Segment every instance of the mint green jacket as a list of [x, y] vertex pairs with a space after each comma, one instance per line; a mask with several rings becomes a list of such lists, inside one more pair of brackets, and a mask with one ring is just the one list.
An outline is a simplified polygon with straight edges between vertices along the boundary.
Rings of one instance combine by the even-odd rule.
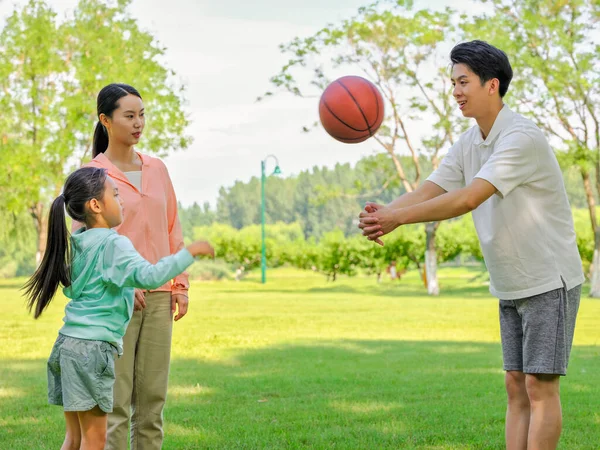
[[64, 324], [58, 333], [77, 338], [110, 342], [116, 346], [119, 354], [122, 354], [122, 339], [133, 313], [134, 303], [134, 288], [146, 289], [150, 290], [158, 288], [181, 273], [195, 261], [192, 255], [185, 248], [173, 255], [163, 258], [153, 265], [142, 257], [135, 249], [128, 238], [120, 235], [114, 230], [103, 228], [93, 228], [86, 231], [83, 227], [71, 235], [72, 260], [71, 267], [71, 285], [63, 289], [65, 296], [71, 299], [65, 308]]

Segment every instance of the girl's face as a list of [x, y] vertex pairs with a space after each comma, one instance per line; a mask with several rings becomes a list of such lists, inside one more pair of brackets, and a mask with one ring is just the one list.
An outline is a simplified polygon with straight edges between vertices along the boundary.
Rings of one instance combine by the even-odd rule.
[[108, 228], [113, 228], [121, 224], [123, 220], [123, 201], [119, 195], [118, 188], [112, 178], [106, 177], [104, 195], [101, 202], [104, 206], [102, 214]]
[[118, 100], [118, 108], [113, 111], [112, 117], [101, 114], [100, 119], [102, 123], [106, 128], [109, 136], [109, 141], [128, 146], [135, 146], [139, 141], [145, 125], [144, 107], [141, 99], [135, 95], [129, 94]]
[[93, 217], [92, 222], [87, 223], [88, 227], [95, 228], [114, 228], [121, 224], [123, 220], [123, 202], [119, 195], [117, 186], [113, 179], [108, 176], [105, 181], [103, 195], [101, 199], [94, 198], [90, 200], [87, 206], [89, 212]]

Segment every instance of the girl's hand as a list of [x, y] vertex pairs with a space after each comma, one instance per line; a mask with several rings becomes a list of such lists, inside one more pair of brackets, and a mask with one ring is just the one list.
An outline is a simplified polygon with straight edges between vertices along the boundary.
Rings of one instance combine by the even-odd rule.
[[214, 249], [208, 242], [204, 241], [197, 241], [190, 244], [186, 249], [195, 257], [200, 255], [205, 256], [211, 256], [213, 259], [215, 256]]

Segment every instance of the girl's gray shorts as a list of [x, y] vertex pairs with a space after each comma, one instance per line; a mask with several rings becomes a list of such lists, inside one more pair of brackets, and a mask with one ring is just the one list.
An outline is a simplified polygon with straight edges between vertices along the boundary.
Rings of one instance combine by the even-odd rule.
[[97, 405], [106, 413], [112, 412], [113, 404], [113, 388], [115, 380], [114, 359], [116, 348], [110, 343], [103, 341], [79, 339], [59, 334], [56, 340], [47, 364], [48, 386], [48, 400], [50, 404], [62, 405], [65, 411], [89, 411]]

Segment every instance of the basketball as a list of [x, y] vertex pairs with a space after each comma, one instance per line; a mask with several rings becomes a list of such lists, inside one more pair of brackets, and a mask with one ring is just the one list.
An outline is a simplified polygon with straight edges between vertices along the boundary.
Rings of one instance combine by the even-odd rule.
[[321, 96], [319, 106], [320, 121], [327, 133], [337, 140], [346, 143], [359, 143], [364, 141], [375, 134], [384, 119], [384, 104], [382, 95], [373, 83], [359, 76], [344, 76], [332, 82], [325, 90]]

